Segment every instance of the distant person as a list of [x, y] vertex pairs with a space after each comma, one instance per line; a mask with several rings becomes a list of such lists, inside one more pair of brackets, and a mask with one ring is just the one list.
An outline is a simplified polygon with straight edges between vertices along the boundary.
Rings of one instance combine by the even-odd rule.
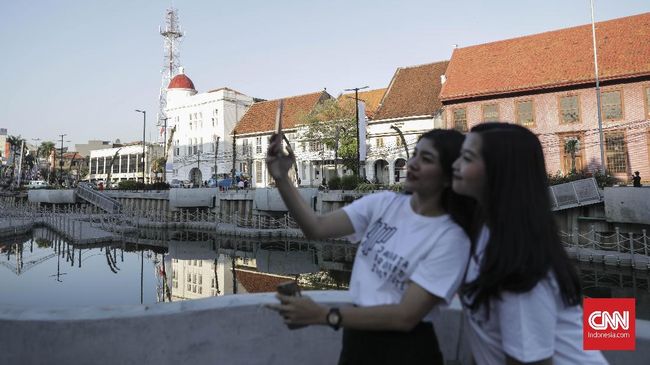
[[344, 328], [339, 364], [444, 364], [432, 320], [442, 306], [449, 304], [462, 280], [470, 249], [470, 240], [461, 225], [471, 221], [462, 215], [472, 213], [473, 209], [456, 210], [460, 202], [471, 200], [457, 195], [451, 190], [452, 162], [457, 158], [464, 137], [460, 132], [453, 130], [432, 130], [421, 136], [408, 162], [406, 185], [412, 194], [385, 192], [368, 195], [341, 209], [318, 216], [303, 199], [288, 174], [295, 161], [293, 153], [284, 156], [281, 135], [274, 135], [267, 154], [267, 166], [287, 207], [307, 238], [318, 239], [349, 237], [359, 244], [352, 271], [350, 294], [354, 305], [340, 306], [327, 306], [316, 303], [307, 296], [297, 297], [277, 295], [281, 303], [268, 306], [283, 315], [286, 324], [303, 325], [327, 325], [336, 330]]
[[104, 189], [104, 185], [103, 182], [99, 182], [98, 186], [98, 190], [101, 191], [105, 190]]
[[640, 173], [639, 171], [635, 171], [635, 172], [632, 178], [633, 182], [633, 186], [636, 187], [642, 187]]
[[242, 180], [240, 179], [237, 183], [238, 190], [239, 189], [243, 189], [245, 188], [245, 184], [244, 180]]
[[482, 215], [483, 227], [475, 240], [469, 265], [460, 294], [464, 315], [469, 325], [470, 332], [467, 336], [476, 365], [536, 363], [561, 365], [578, 364], [607, 364], [600, 351], [583, 351], [583, 326], [582, 293], [579, 279], [574, 267], [561, 243], [548, 196], [548, 182], [542, 147], [537, 137], [528, 129], [518, 125], [502, 123], [483, 123], [473, 128], [464, 141], [460, 156], [454, 164], [453, 189], [456, 193], [472, 197], [478, 201]]
[[250, 180], [246, 179], [244, 181], [244, 187], [246, 190], [249, 186], [249, 181]]

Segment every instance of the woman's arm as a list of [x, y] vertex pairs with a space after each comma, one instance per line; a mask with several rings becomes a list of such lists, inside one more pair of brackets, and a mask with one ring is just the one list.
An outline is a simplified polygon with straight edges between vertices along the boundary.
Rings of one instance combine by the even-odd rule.
[[[436, 304], [441, 303], [442, 299], [431, 294], [417, 284], [411, 282], [399, 304], [362, 307], [345, 306], [340, 308], [342, 320], [341, 327], [353, 329], [374, 330], [409, 331], [413, 329]], [[282, 304], [270, 305], [268, 307], [279, 312], [285, 319], [285, 324], [326, 325], [326, 316], [329, 311], [329, 307], [318, 304], [306, 296], [302, 297], [292, 297], [277, 295]]]
[[293, 152], [289, 150], [289, 155], [285, 155], [282, 151], [282, 140], [281, 135], [274, 135], [268, 149], [266, 161], [269, 172], [276, 181], [276, 185], [291, 215], [296, 221], [307, 238], [315, 239], [334, 238], [346, 236], [354, 233], [354, 228], [346, 213], [340, 209], [327, 214], [320, 216], [315, 213], [302, 198], [299, 193], [297, 188], [289, 181], [288, 172], [295, 160]]

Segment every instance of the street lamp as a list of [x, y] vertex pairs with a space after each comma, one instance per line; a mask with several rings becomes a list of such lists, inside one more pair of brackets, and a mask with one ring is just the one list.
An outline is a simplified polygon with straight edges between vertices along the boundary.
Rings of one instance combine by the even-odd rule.
[[[32, 138], [31, 140], [35, 142], [36, 146], [37, 150], [36, 148], [35, 164], [37, 167], [37, 175], [39, 175], [40, 170], [39, 157], [40, 147], [38, 144], [38, 142], [42, 139], [38, 138]], [[31, 176], [31, 171], [30, 174]]]
[[355, 91], [355, 116], [356, 126], [357, 148], [357, 175], [361, 177], [361, 171], [360, 148], [360, 143], [361, 139], [359, 133], [359, 121], [358, 98], [358, 90], [366, 89], [370, 86], [363, 86], [365, 87], [360, 87], [348, 89], [345, 89], [345, 91]]
[[143, 145], [142, 150], [143, 148], [142, 159], [143, 164], [142, 166], [142, 170], [143, 186], [145, 183], [145, 167], [146, 163], [145, 154], [145, 140], [146, 120], [146, 111], [136, 109], [135, 111], [143, 114], [143, 134], [142, 143]]
[[[68, 135], [66, 134], [60, 134], [61, 141], [60, 156], [60, 167], [59, 184], [62, 185], [63, 183], [63, 167], [64, 163], [63, 158], [63, 149], [64, 137]], [[67, 141], [65, 142], [69, 142], [71, 141]]]

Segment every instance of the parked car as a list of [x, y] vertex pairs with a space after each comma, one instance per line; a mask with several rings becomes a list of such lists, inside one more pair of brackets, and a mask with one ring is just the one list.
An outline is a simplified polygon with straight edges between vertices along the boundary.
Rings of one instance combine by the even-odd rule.
[[188, 180], [183, 180], [182, 183], [182, 187], [187, 188], [192, 188], [194, 184], [193, 183], [192, 181]]
[[27, 185], [27, 189], [44, 189], [49, 188], [49, 184], [45, 181], [41, 180], [31, 180]]
[[181, 180], [177, 179], [172, 179], [169, 184], [170, 186], [170, 188], [180, 188], [182, 187], [182, 183]]

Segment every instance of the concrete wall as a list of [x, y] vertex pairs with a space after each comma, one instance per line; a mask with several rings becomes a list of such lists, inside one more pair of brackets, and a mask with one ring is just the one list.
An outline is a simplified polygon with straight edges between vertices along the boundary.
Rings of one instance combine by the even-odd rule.
[[215, 201], [219, 192], [219, 188], [201, 188], [199, 189], [170, 189], [169, 194], [169, 204], [171, 208], [205, 207], [215, 207]]
[[[255, 189], [254, 205], [254, 209], [261, 211], [288, 211], [277, 189], [270, 188]], [[303, 199], [313, 208], [313, 198], [317, 196], [319, 190], [315, 188], [300, 188], [299, 192]]]
[[62, 190], [39, 189], [35, 190], [28, 190], [28, 201], [31, 203], [41, 203], [64, 204], [73, 204], [78, 201], [74, 190], [70, 189]]
[[[315, 326], [293, 331], [287, 330], [279, 315], [263, 307], [265, 303], [276, 302], [272, 293], [235, 295], [153, 305], [139, 305], [92, 308], [33, 310], [15, 307], [0, 307], [0, 342], [0, 364], [168, 364], [212, 363], [235, 364], [335, 364], [340, 350], [341, 333], [324, 326]], [[445, 309], [434, 324], [443, 354], [447, 360], [456, 358], [458, 338], [465, 338], [457, 300], [450, 309]], [[650, 355], [650, 321], [636, 320], [636, 351], [606, 352], [606, 356], [612, 364], [645, 364]], [[346, 292], [338, 291], [307, 292], [318, 302], [330, 304], [350, 302]], [[462, 341], [458, 352], [462, 364], [470, 364], [470, 357], [466, 342]]]
[[607, 221], [613, 222], [646, 224], [650, 226], [650, 187], [635, 188], [633, 187], [613, 187], [609, 188], [605, 188], [605, 214]]

